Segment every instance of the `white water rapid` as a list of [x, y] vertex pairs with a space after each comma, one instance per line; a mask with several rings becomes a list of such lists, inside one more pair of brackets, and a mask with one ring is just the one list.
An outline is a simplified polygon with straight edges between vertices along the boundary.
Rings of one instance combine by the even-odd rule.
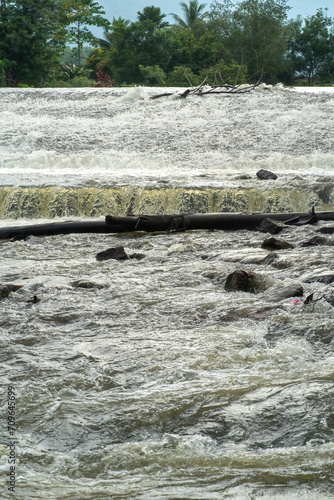
[[[290, 249], [270, 251], [261, 245], [271, 234], [254, 231], [201, 231], [147, 234], [72, 234], [0, 242], [0, 349], [0, 499], [143, 500], [333, 500], [334, 494], [334, 236], [318, 232], [334, 225], [320, 220], [317, 224], [285, 227], [276, 237], [291, 244]], [[1, 227], [57, 221], [102, 220], [105, 215], [153, 214], [196, 212], [287, 212], [334, 211], [334, 88], [310, 91], [262, 86], [248, 94], [151, 98], [164, 89], [0, 89], [0, 223]], [[264, 286], [256, 293], [225, 291], [225, 279], [233, 270], [257, 273]], [[97, 261], [97, 252], [122, 245], [130, 259]], [[277, 180], [259, 180], [255, 173], [262, 168], [276, 173]]]

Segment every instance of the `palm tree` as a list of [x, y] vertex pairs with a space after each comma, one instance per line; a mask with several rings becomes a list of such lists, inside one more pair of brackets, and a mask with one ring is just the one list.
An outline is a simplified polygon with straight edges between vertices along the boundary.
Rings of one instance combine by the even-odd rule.
[[197, 0], [189, 0], [189, 6], [184, 1], [179, 4], [184, 13], [184, 20], [179, 16], [175, 14], [171, 14], [178, 25], [184, 28], [192, 29], [198, 22], [203, 20], [207, 12], [203, 12], [207, 4], [199, 4]]
[[160, 7], [156, 7], [152, 6], [145, 7], [142, 12], [138, 11], [137, 16], [138, 22], [143, 22], [148, 20], [154, 23], [158, 28], [162, 28], [168, 26], [169, 23], [163, 20], [166, 16], [166, 15], [162, 13]]

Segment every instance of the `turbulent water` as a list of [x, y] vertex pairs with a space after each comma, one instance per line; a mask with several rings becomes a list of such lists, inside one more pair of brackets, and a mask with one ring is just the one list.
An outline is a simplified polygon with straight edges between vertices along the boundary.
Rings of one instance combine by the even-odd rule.
[[[0, 499], [142, 499], [325, 500], [334, 498], [334, 236], [318, 233], [332, 223], [320, 222], [314, 225], [286, 227], [277, 237], [293, 245], [289, 249], [272, 252], [261, 247], [268, 234], [255, 231], [207, 231], [111, 235], [77, 234], [1, 242], [0, 283], [13, 285], [10, 296], [0, 299], [0, 375], [2, 383], [0, 414]], [[158, 89], [0, 89], [0, 226], [99, 218], [107, 214], [147, 214], [238, 211], [244, 212], [315, 211], [334, 211], [334, 89], [312, 93], [279, 87], [262, 87], [247, 94], [150, 98]], [[238, 268], [258, 274], [263, 285], [257, 294], [225, 291], [226, 276]], [[97, 252], [122, 245], [130, 259], [96, 261]], [[277, 174], [277, 180], [257, 180], [256, 171], [267, 168]], [[16, 492], [9, 490], [11, 466]]]

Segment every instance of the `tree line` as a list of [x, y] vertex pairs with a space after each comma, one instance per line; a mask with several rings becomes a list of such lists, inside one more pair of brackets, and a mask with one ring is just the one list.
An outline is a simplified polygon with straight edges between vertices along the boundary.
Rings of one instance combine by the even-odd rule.
[[[205, 81], [212, 85], [250, 83], [260, 79], [268, 83], [319, 85], [330, 85], [334, 83], [334, 23], [326, 9], [318, 9], [314, 15], [289, 19], [287, 0], [244, 0], [236, 3], [231, 0], [214, 1], [209, 5], [193, 0], [180, 3], [182, 15], [172, 14], [173, 23], [169, 23], [159, 7], [148, 6], [138, 13], [134, 22], [121, 18], [108, 20], [102, 7], [95, 0], [0, 0], [0, 86], [114, 86], [137, 85], [166, 86], [196, 86]], [[93, 27], [104, 28], [104, 38], [97, 38], [92, 32]]]

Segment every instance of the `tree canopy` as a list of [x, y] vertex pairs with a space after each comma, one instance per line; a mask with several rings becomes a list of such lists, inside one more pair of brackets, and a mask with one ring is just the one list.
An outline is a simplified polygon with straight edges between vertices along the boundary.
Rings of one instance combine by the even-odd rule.
[[[147, 84], [152, 85], [197, 85], [206, 78], [212, 83], [224, 80], [233, 84], [256, 81], [261, 77], [268, 83], [281, 82], [285, 83], [334, 84], [334, 24], [326, 9], [318, 9], [314, 15], [304, 18], [288, 19], [289, 9], [288, 0], [244, 0], [237, 2], [230, 0], [213, 0], [210, 5], [194, 0], [180, 2], [182, 15], [170, 14], [175, 23], [170, 23], [159, 7], [151, 5], [138, 12], [134, 23], [122, 18], [107, 20], [102, 7], [94, 0], [0, 0], [0, 85], [16, 86], [21, 85], [44, 86], [56, 81], [59, 85], [70, 80], [75, 83], [75, 75], [85, 75], [84, 84], [115, 85]], [[75, 52], [75, 61], [70, 69], [63, 55], [66, 46]], [[103, 27], [105, 36], [99, 39], [94, 36], [94, 27]], [[92, 51], [83, 67], [82, 51], [88, 52], [87, 45]]]

